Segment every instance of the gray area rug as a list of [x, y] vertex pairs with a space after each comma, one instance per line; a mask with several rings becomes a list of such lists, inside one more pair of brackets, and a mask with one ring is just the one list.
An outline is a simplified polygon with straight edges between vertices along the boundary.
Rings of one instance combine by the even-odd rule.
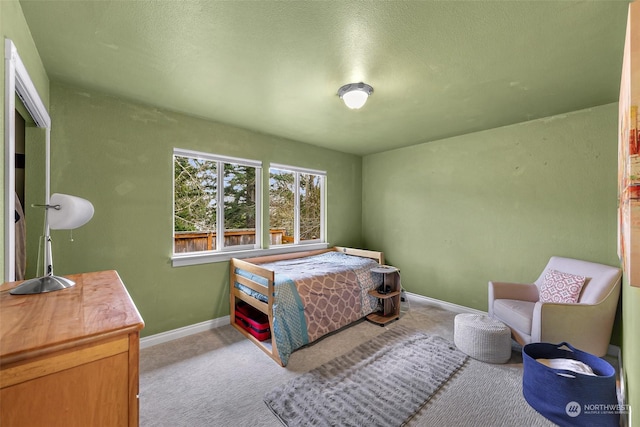
[[467, 355], [457, 350], [453, 343], [443, 338], [401, 326], [397, 326], [370, 340], [357, 346], [353, 350], [277, 387], [265, 395], [265, 403], [284, 425], [291, 427], [302, 426], [374, 426], [387, 427], [404, 425], [436, 393], [467, 360]]

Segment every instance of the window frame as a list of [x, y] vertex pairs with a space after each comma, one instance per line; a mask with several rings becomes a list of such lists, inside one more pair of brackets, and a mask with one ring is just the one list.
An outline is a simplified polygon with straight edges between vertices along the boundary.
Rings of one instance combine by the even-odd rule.
[[[268, 168], [269, 178], [270, 179], [272, 169], [294, 173], [294, 243], [288, 244], [270, 245], [269, 248], [276, 248], [308, 245], [318, 243], [322, 244], [326, 242], [326, 186], [327, 172], [323, 171], [276, 163], [270, 163]], [[306, 240], [300, 240], [300, 174], [305, 174], [319, 176], [321, 177], [320, 186], [320, 236], [318, 239]], [[268, 188], [268, 203], [270, 206], [270, 185]], [[273, 226], [269, 224], [270, 228]]]
[[[262, 162], [255, 160], [225, 156], [184, 149], [174, 148], [172, 158], [173, 173], [172, 208], [172, 226], [173, 230], [172, 235], [175, 235], [175, 161], [176, 157], [183, 157], [207, 161], [216, 162], [216, 178], [217, 182], [216, 201], [216, 249], [209, 251], [203, 251], [180, 253], [175, 253], [175, 243], [172, 248], [172, 259], [185, 257], [196, 256], [202, 254], [210, 254], [230, 252], [238, 252], [262, 248]], [[225, 188], [225, 171], [224, 164], [235, 164], [255, 168], [255, 188], [256, 192], [255, 209], [256, 216], [255, 225], [255, 243], [246, 245], [224, 246], [225, 218], [224, 210]]]
[[[172, 267], [178, 267], [228, 261], [232, 258], [245, 258], [324, 249], [329, 247], [326, 237], [326, 204], [327, 200], [326, 191], [327, 172], [276, 163], [271, 163], [265, 168], [262, 161], [239, 158], [179, 148], [174, 148], [171, 158], [172, 182], [172, 203], [171, 208], [172, 228], [171, 259]], [[174, 253], [175, 247], [173, 242], [175, 230], [175, 155], [187, 157], [253, 166], [259, 169], [256, 173], [256, 186], [258, 190], [256, 194], [256, 243], [252, 248], [234, 246], [226, 250], [205, 251], [182, 253]], [[310, 241], [304, 241], [297, 244], [275, 245], [265, 245], [263, 233], [265, 223], [268, 223], [268, 213], [265, 214], [263, 201], [266, 192], [268, 198], [270, 186], [264, 184], [264, 174], [268, 174], [271, 167], [296, 172], [314, 174], [323, 176], [321, 187], [321, 239]], [[224, 204], [218, 203], [217, 209], [224, 209]], [[218, 222], [215, 229], [218, 230]], [[221, 234], [217, 232], [217, 238]], [[224, 168], [217, 168], [218, 171]]]

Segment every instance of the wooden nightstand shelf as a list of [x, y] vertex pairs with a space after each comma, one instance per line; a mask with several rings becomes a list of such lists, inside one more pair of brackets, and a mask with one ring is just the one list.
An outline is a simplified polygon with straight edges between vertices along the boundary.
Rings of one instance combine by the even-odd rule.
[[383, 285], [380, 287], [388, 292], [382, 293], [377, 290], [370, 290], [369, 294], [381, 300], [382, 311], [372, 313], [367, 316], [367, 320], [382, 326], [392, 321], [399, 319], [400, 307], [400, 293], [401, 295], [399, 270], [391, 266], [381, 266], [370, 270], [375, 273], [383, 274]]

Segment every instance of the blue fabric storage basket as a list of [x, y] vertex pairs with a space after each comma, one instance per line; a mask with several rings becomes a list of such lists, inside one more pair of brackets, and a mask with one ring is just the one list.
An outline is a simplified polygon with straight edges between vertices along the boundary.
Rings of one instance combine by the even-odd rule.
[[[620, 410], [617, 399], [615, 370], [611, 364], [592, 354], [577, 349], [565, 342], [559, 344], [543, 343], [526, 344], [523, 349], [523, 394], [526, 401], [537, 411], [546, 418], [561, 426], [619, 426]], [[573, 359], [587, 364], [597, 376], [586, 375], [567, 370], [553, 369], [535, 360], [540, 358], [553, 359], [558, 358]]]

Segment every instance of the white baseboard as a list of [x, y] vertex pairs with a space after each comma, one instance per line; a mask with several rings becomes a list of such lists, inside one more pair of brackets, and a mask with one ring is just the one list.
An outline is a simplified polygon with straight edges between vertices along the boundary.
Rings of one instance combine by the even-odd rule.
[[191, 335], [220, 327], [230, 323], [230, 316], [227, 315], [222, 317], [187, 326], [146, 337], [140, 338], [140, 348], [142, 349]]
[[[140, 348], [142, 349], [198, 333], [224, 326], [230, 324], [230, 315], [218, 318], [180, 328], [145, 337], [140, 339]], [[421, 295], [408, 292], [404, 292], [412, 299], [421, 300], [440, 307], [447, 310], [463, 313], [487, 314], [487, 312]], [[607, 355], [617, 357], [622, 368], [621, 353], [620, 348], [613, 345], [609, 345]]]
[[[143, 349], [198, 333], [224, 326], [230, 324], [230, 315], [218, 318], [191, 325], [157, 334], [141, 338], [140, 343], [140, 348]], [[413, 299], [420, 299], [448, 310], [459, 312], [465, 312], [482, 314], [486, 314], [486, 312], [431, 298], [420, 295], [407, 292], [406, 294]]]
[[487, 312], [456, 304], [432, 298], [417, 294], [407, 292], [405, 293], [413, 299], [423, 300], [444, 309], [461, 313], [487, 314]]

